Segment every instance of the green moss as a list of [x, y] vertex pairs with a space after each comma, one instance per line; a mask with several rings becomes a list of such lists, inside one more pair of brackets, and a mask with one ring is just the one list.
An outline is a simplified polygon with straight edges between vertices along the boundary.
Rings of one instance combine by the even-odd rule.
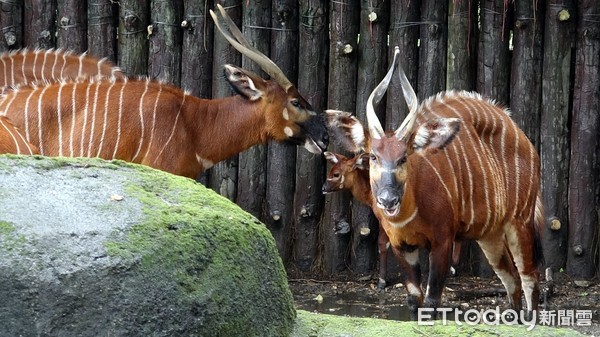
[[15, 229], [14, 225], [9, 222], [1, 220], [0, 221], [0, 235], [5, 236], [3, 235], [9, 234], [15, 231]]
[[405, 322], [368, 318], [362, 318], [317, 314], [299, 310], [292, 337], [303, 337], [310, 336], [314, 337], [329, 336], [361, 337], [366, 336], [372, 337], [403, 336], [490, 336], [537, 336], [541, 337], [578, 336], [583, 336], [571, 329], [536, 326], [531, 331], [527, 331], [527, 326], [521, 325], [473, 325], [450, 323], [445, 325], [440, 321], [436, 321], [430, 326], [420, 325], [415, 322]]

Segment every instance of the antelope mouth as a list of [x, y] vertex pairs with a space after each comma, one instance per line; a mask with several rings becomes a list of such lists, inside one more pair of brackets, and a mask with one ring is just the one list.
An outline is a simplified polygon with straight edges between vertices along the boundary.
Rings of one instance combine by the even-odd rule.
[[377, 204], [379, 208], [383, 209], [384, 213], [387, 217], [392, 217], [397, 216], [400, 210], [400, 203], [396, 203], [393, 207], [386, 207], [379, 203]]

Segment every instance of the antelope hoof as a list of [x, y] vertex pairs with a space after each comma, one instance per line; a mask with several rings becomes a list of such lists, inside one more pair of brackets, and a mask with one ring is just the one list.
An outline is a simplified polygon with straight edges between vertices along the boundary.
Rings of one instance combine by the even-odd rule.
[[385, 289], [386, 285], [386, 281], [384, 279], [380, 278], [379, 277], [377, 285], [377, 289], [383, 291]]

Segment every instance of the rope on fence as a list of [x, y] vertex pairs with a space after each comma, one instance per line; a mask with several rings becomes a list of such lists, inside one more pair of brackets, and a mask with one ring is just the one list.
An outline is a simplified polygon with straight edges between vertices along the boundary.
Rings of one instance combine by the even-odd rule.
[[442, 23], [439, 21], [417, 21], [413, 22], [407, 21], [405, 22], [398, 22], [394, 23], [389, 27], [392, 29], [400, 29], [417, 26], [424, 25], [438, 25]]

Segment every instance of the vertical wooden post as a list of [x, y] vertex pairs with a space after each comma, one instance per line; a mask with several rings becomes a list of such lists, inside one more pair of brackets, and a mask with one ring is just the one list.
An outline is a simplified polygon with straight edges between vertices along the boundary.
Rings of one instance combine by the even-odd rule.
[[542, 55], [543, 51], [544, 15], [545, 1], [536, 1], [538, 2], [522, 1], [515, 2], [515, 21], [513, 33], [513, 47], [511, 72], [510, 105], [513, 120], [518, 124], [535, 146], [539, 149], [540, 135], [541, 92], [542, 74]]
[[[267, 146], [260, 144], [253, 147], [239, 154], [239, 158], [238, 181], [236, 203], [245, 210], [258, 217], [262, 217], [262, 212], [265, 205], [265, 200], [267, 181]], [[271, 0], [252, 1], [249, 6], [244, 6], [243, 31], [246, 38], [253, 46], [266, 55], [270, 55], [270, 42], [271, 34], [268, 28], [271, 27]], [[242, 66], [246, 69], [255, 73], [267, 79], [268, 77], [255, 62], [245, 57], [242, 57]]]
[[579, 8], [575, 71], [575, 85], [571, 129], [571, 155], [569, 179], [569, 237], [567, 267], [568, 274], [576, 278], [593, 278], [598, 270], [596, 263], [599, 235], [598, 211], [600, 211], [598, 202], [600, 163], [599, 157], [600, 133], [600, 25], [597, 20], [600, 16], [600, 6], [596, 0], [583, 0], [578, 2]]
[[469, 91], [475, 89], [475, 79], [477, 59], [477, 30], [478, 18], [477, 20], [478, 2], [475, 0], [468, 0], [466, 1], [450, 1], [450, 5], [448, 17], [448, 55], [447, 64], [446, 89], [467, 90]]
[[24, 11], [23, 15], [24, 19], [23, 34], [24, 32], [24, 45], [33, 48], [38, 48], [47, 49], [54, 48], [56, 44], [56, 0], [24, 0]]
[[[293, 210], [293, 199], [295, 187], [296, 147], [270, 141], [268, 147], [266, 202], [264, 221], [273, 234], [280, 254], [284, 263], [288, 263], [293, 249], [289, 243], [292, 238], [294, 217]], [[275, 0], [272, 4], [271, 58], [281, 69], [292, 83], [297, 83], [298, 41], [298, 24], [299, 20], [298, 7], [298, 2], [293, 0]]]
[[181, 79], [181, 62], [182, 30], [181, 26], [183, 11], [183, 5], [182, 0], [153, 0], [151, 3], [151, 34], [149, 31], [149, 65], [148, 73], [151, 79], [159, 79], [176, 85], [180, 85]]
[[448, 40], [447, 22], [448, 20], [448, 1], [423, 0], [421, 10], [420, 42], [419, 63], [419, 72], [417, 90], [417, 94], [420, 100], [426, 98], [439, 92], [446, 89], [447, 50]]
[[107, 57], [110, 61], [115, 62], [117, 55], [117, 51], [116, 28], [118, 24], [116, 15], [116, 4], [110, 0], [88, 0], [87, 17], [88, 15], [88, 53], [97, 57]]
[[[359, 57], [357, 41], [359, 31], [360, 9], [360, 2], [356, 0], [342, 2], [330, 2], [330, 20], [331, 38], [329, 48], [329, 76], [328, 83], [329, 93], [327, 106], [331, 109], [335, 109], [354, 112], [355, 106], [357, 66]], [[322, 269], [327, 274], [333, 274], [347, 268], [350, 245], [350, 194], [346, 192], [336, 192], [326, 196], [325, 208], [323, 214], [320, 237], [323, 245], [322, 258]], [[331, 150], [337, 152], [344, 152], [332, 141]]]
[[570, 155], [568, 134], [569, 126], [570, 65], [572, 60], [575, 22], [573, 0], [548, 0], [546, 9], [542, 81], [541, 138], [540, 146], [542, 173], [541, 178], [543, 198], [547, 223], [542, 238], [546, 265], [557, 271], [565, 266], [567, 255], [568, 215], [568, 175]]
[[85, 1], [77, 0], [57, 0], [57, 47], [72, 50], [77, 53], [81, 53], [87, 50], [87, 10]]
[[126, 0], [120, 0], [119, 17], [118, 46], [118, 64], [128, 76], [146, 75], [148, 70], [148, 51], [147, 28], [150, 23], [149, 5], [146, 1]]
[[[213, 85], [213, 98], [225, 97], [235, 95], [229, 84], [223, 78], [223, 64], [229, 64], [241, 65], [241, 56], [215, 28], [214, 33], [213, 67], [212, 71]], [[236, 191], [236, 187], [238, 180], [237, 170], [238, 166], [238, 155], [218, 163], [210, 170], [208, 186], [215, 191], [233, 201], [235, 201]], [[219, 2], [226, 10], [228, 14], [238, 27], [241, 27], [242, 5], [242, 0], [225, 0]]]
[[0, 26], [1, 30], [0, 41], [0, 51], [4, 51], [10, 49], [15, 49], [23, 47], [23, 3], [22, 1], [9, 1], [4, 3], [0, 3]]
[[[294, 253], [296, 266], [303, 271], [308, 271], [313, 268], [317, 257], [319, 242], [319, 223], [324, 203], [324, 198], [321, 192], [325, 174], [324, 170], [325, 164], [321, 155], [314, 155], [302, 149], [297, 152], [296, 169], [296, 189], [294, 198], [295, 232]], [[300, 2], [299, 49], [299, 69], [298, 90], [318, 112], [326, 108], [327, 96], [327, 66], [329, 29], [328, 20], [328, 0], [308, 0]]]
[[[388, 37], [390, 14], [389, 1], [381, 0], [377, 1], [369, 0], [361, 0], [359, 54], [357, 85], [356, 102], [355, 110], [357, 118], [366, 126], [366, 103], [370, 94], [385, 75], [387, 68]], [[359, 273], [366, 273], [373, 269], [377, 255], [377, 239], [378, 223], [371, 211], [370, 207], [355, 201], [352, 205], [352, 240], [350, 264], [353, 271]], [[381, 121], [385, 121], [385, 101], [375, 106], [376, 113]], [[369, 229], [368, 236], [361, 235], [364, 229]]]
[[[416, 87], [419, 62], [419, 50], [418, 45], [420, 26], [419, 28], [421, 0], [414, 0], [408, 1], [391, 1], [389, 36], [388, 64], [392, 61], [395, 46], [399, 47], [401, 52], [398, 60], [408, 79], [413, 86]], [[396, 98], [386, 100], [385, 130], [396, 130], [409, 112], [403, 95], [398, 75], [393, 77], [388, 89], [387, 96]]]

